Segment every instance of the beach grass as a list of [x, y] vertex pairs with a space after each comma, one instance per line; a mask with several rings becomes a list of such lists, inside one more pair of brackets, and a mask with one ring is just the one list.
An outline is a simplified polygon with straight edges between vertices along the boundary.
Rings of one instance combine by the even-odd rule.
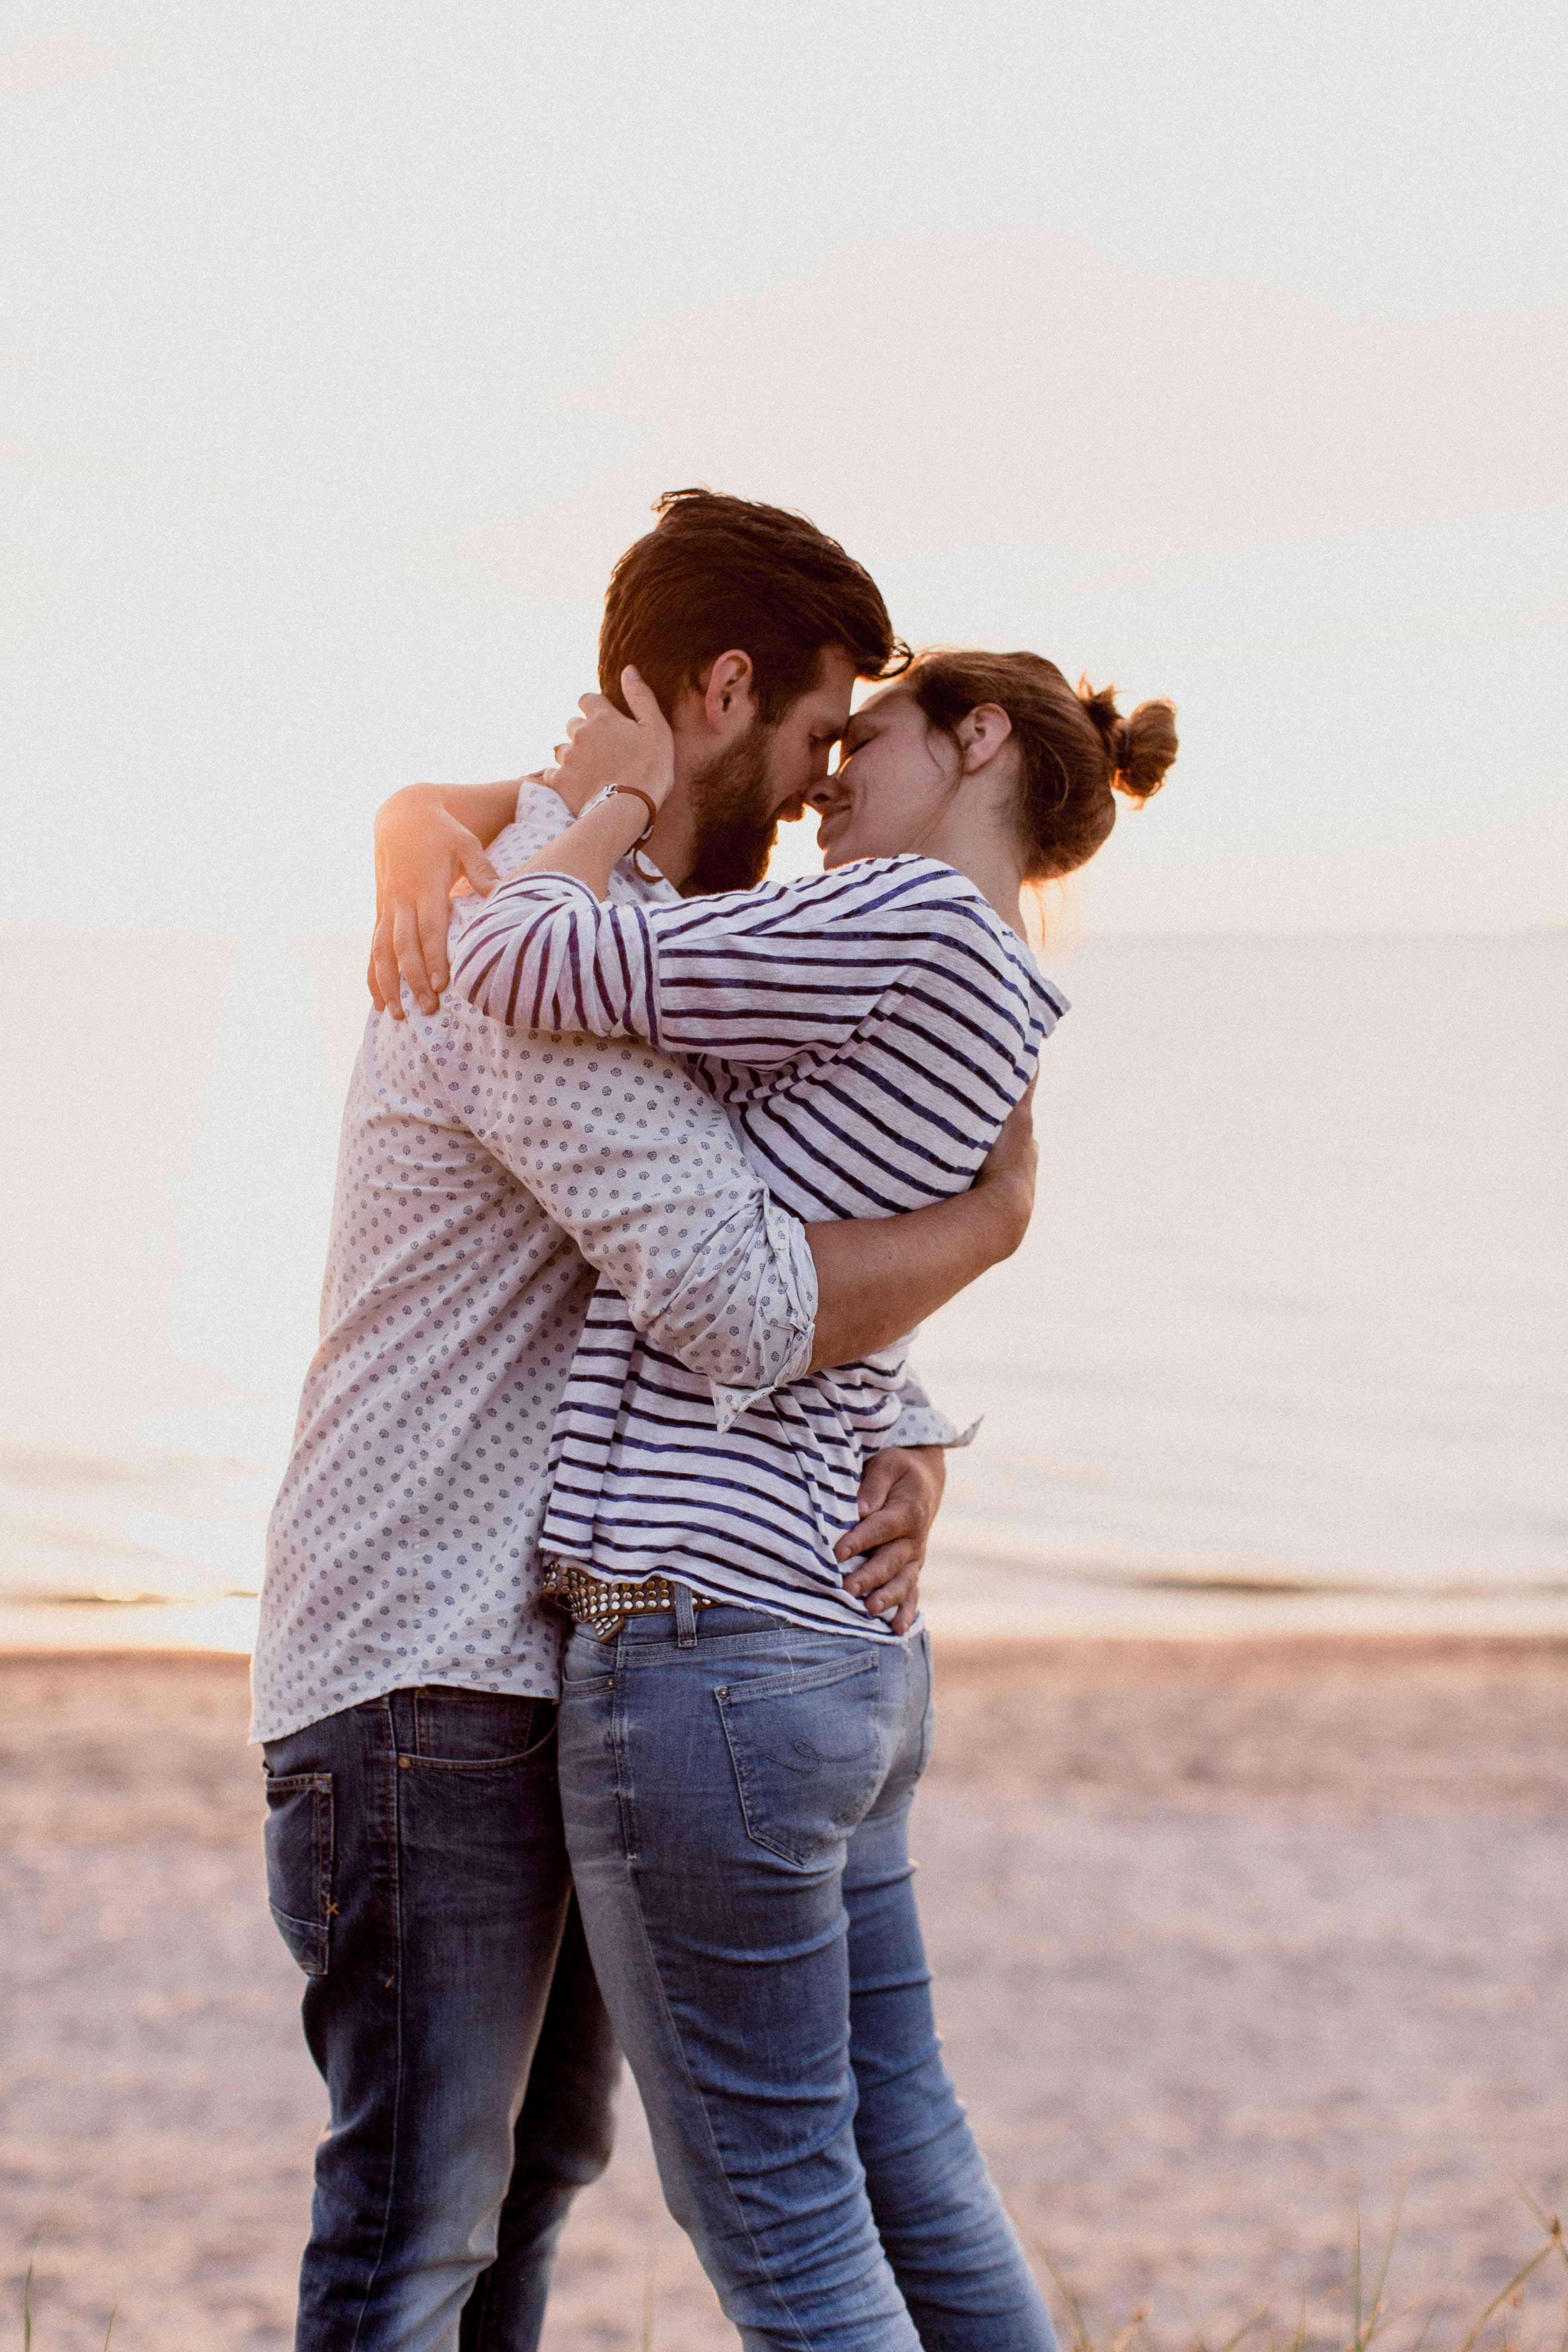
[[[1429, 2347], [1434, 2315], [1422, 2315], [1421, 2299], [1395, 2305], [1387, 2294], [1405, 2199], [1399, 2198], [1375, 2273], [1369, 2285], [1360, 2211], [1356, 2213], [1351, 2264], [1343, 2281], [1310, 2304], [1302, 2293], [1289, 2333], [1268, 2330], [1267, 2324], [1277, 2305], [1273, 2297], [1262, 2303], [1241, 2326], [1215, 2342], [1199, 2328], [1190, 2334], [1187, 2352], [1367, 2352], [1403, 2323], [1416, 2330], [1409, 2352], [1476, 2352], [1495, 2322], [1500, 2327], [1498, 2352], [1523, 2352], [1523, 2346], [1510, 2337], [1510, 2315], [1522, 2308], [1526, 2284], [1557, 2255], [1568, 2269], [1568, 2247], [1560, 2218], [1549, 2215], [1515, 2182], [1516, 2189], [1544, 2236], [1458, 2340], [1450, 2347]], [[1068, 2319], [1061, 2352], [1131, 2352], [1148, 2339], [1149, 2310], [1138, 2311], [1123, 2325], [1098, 2337], [1087, 2320], [1079, 2297], [1047, 2247], [1014, 2217], [1021, 2237], [1055, 2287]], [[1343, 2307], [1338, 2325], [1327, 2327], [1321, 2316], [1330, 2304]], [[1561, 2336], [1561, 2352], [1568, 2352], [1567, 2320]]]
[[[1510, 2315], [1522, 2308], [1525, 2285], [1556, 2255], [1568, 2266], [1568, 2248], [1560, 2219], [1548, 2215], [1521, 2189], [1520, 2194], [1545, 2234], [1457, 2343], [1431, 2346], [1432, 2315], [1422, 2320], [1420, 2301], [1397, 2305], [1389, 2300], [1388, 2285], [1399, 2230], [1398, 2205], [1374, 2273], [1368, 2283], [1360, 2213], [1356, 2218], [1351, 2264], [1343, 2281], [1310, 2305], [1304, 2294], [1298, 2298], [1295, 2320], [1287, 2334], [1267, 2328], [1276, 2305], [1272, 2298], [1260, 2305], [1242, 2325], [1215, 2341], [1201, 2329], [1193, 2329], [1184, 2352], [1369, 2352], [1402, 2322], [1417, 2328], [1410, 2352], [1477, 2352], [1495, 2322], [1499, 2326], [1497, 2352], [1527, 2352], [1523, 2339], [1510, 2336]], [[1071, 2284], [1047, 2247], [1020, 2224], [1020, 2237], [1053, 2284], [1068, 2323], [1060, 2335], [1062, 2352], [1148, 2352], [1150, 2311], [1139, 2310], [1121, 2325], [1097, 2336]], [[650, 2249], [645, 2268], [638, 2336], [639, 2352], [659, 2352], [656, 2325], [657, 2256]], [[23, 2287], [21, 2352], [33, 2352], [36, 2249], [26, 2272]], [[1344, 2305], [1339, 2324], [1325, 2327], [1321, 2316], [1326, 2305]], [[110, 2313], [103, 2352], [110, 2352], [119, 2304]], [[1562, 2336], [1562, 2352], [1568, 2352], [1567, 2325]]]
[[[33, 2294], [36, 2273], [37, 2250], [29, 2261], [24, 2282], [22, 2318], [22, 2352], [33, 2352]], [[104, 2352], [110, 2352], [119, 2309], [117, 2302], [110, 2311], [104, 2339]]]

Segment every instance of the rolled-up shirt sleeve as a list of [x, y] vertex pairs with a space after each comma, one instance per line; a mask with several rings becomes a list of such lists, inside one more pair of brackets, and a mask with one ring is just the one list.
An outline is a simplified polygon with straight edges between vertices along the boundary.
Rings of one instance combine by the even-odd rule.
[[978, 1418], [962, 1431], [953, 1420], [932, 1402], [913, 1366], [906, 1364], [899, 1394], [900, 1411], [896, 1421], [883, 1430], [866, 1437], [867, 1451], [931, 1446], [960, 1448], [971, 1444], [981, 1424]]
[[693, 1237], [693, 1246], [669, 1256], [662, 1229], [637, 1224], [599, 1249], [591, 1259], [619, 1292], [640, 1332], [709, 1380], [721, 1433], [754, 1402], [806, 1373], [813, 1355], [817, 1295], [816, 1271], [804, 1226], [780, 1207], [759, 1182], [754, 1197], [731, 1217]]
[[458, 1117], [525, 1187], [625, 1300], [639, 1332], [711, 1383], [722, 1420], [731, 1393], [757, 1397], [800, 1376], [808, 1368], [815, 1342], [818, 1281], [805, 1227], [776, 1202], [746, 1160], [724, 1112], [685, 1073], [646, 1045], [575, 1037], [538, 1040], [468, 1012], [453, 1015], [450, 1040], [440, 1057], [447, 1092]]

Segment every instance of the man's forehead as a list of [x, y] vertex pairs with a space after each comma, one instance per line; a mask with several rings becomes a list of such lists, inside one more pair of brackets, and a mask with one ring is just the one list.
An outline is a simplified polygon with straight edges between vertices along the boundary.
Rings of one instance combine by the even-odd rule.
[[853, 658], [840, 646], [827, 647], [822, 656], [818, 677], [804, 699], [815, 726], [831, 726], [839, 733], [848, 722], [852, 697], [858, 677]]

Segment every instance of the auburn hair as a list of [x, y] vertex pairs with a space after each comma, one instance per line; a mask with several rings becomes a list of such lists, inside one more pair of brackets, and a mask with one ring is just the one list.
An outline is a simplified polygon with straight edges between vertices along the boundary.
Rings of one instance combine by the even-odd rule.
[[1117, 711], [1114, 687], [1093, 690], [1083, 677], [1075, 691], [1057, 665], [1031, 652], [995, 654], [935, 647], [915, 656], [905, 681], [931, 726], [955, 740], [963, 719], [980, 704], [995, 704], [1006, 712], [1022, 757], [1024, 786], [1020, 816], [1028, 858], [1026, 879], [1044, 880], [1067, 875], [1088, 861], [1108, 837], [1115, 822], [1117, 792], [1140, 803], [1158, 790], [1177, 753], [1174, 704], [1164, 698], [1144, 701], [1125, 717]]
[[863, 679], [887, 678], [908, 666], [909, 649], [894, 634], [882, 596], [868, 572], [806, 518], [784, 509], [697, 488], [668, 493], [657, 502], [655, 528], [628, 549], [614, 568], [606, 594], [599, 646], [600, 689], [623, 709], [619, 679], [624, 667], [635, 666], [669, 716], [681, 688], [700, 686], [702, 673], [727, 649], [744, 650], [752, 658], [760, 719], [771, 726], [816, 681], [826, 649], [842, 647]]

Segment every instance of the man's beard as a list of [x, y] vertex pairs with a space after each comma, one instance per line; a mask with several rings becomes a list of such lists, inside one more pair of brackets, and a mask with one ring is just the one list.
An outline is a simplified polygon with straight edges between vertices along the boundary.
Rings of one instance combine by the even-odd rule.
[[755, 720], [744, 735], [692, 775], [687, 790], [696, 815], [696, 849], [692, 866], [681, 888], [685, 896], [752, 887], [763, 880], [777, 834], [781, 812], [773, 805], [767, 770], [768, 730]]

